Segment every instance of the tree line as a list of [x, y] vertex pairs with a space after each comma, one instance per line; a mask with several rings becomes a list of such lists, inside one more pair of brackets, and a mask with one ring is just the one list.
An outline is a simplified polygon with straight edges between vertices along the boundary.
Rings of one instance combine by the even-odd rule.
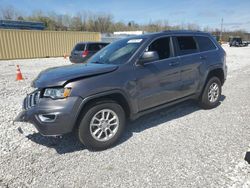
[[[85, 31], [107, 33], [111, 33], [115, 31], [129, 31], [140, 30], [148, 32], [156, 32], [166, 30], [202, 30], [213, 34], [219, 36], [220, 34], [220, 29], [207, 27], [203, 28], [196, 24], [192, 23], [183, 24], [179, 25], [170, 25], [167, 20], [162, 20], [152, 21], [146, 24], [139, 24], [134, 21], [130, 21], [126, 23], [119, 21], [114, 21], [113, 15], [108, 13], [98, 13], [87, 11], [83, 11], [79, 12], [74, 15], [62, 14], [58, 14], [54, 12], [33, 11], [30, 15], [25, 15], [20, 11], [11, 6], [9, 6], [0, 8], [0, 19], [9, 20], [31, 21], [42, 22], [45, 24], [46, 30], [65, 31]], [[223, 40], [226, 41], [228, 40], [229, 36], [241, 36], [246, 40], [250, 40], [250, 36], [247, 32], [242, 30], [234, 31], [227, 31], [223, 30]]]
[[10, 20], [31, 21], [43, 22], [47, 30], [65, 31], [69, 30], [70, 31], [91, 31], [95, 32], [108, 33], [116, 31], [126, 31], [141, 30], [149, 32], [155, 32], [165, 30], [176, 29], [180, 29], [199, 30], [200, 28], [198, 25], [194, 24], [178, 25], [174, 26], [170, 26], [167, 20], [159, 20], [147, 23], [148, 24], [139, 24], [134, 21], [129, 21], [128, 23], [120, 22], [122, 21], [115, 22], [112, 14], [106, 13], [96, 13], [88, 11], [83, 11], [79, 12], [72, 16], [67, 14], [58, 14], [54, 12], [33, 11], [31, 15], [25, 17], [24, 14], [11, 6], [7, 6], [9, 7], [4, 7], [0, 9], [0, 19]]

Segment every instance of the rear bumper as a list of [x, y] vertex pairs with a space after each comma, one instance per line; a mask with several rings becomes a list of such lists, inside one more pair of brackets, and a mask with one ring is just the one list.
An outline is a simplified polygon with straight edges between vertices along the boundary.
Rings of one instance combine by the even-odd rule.
[[39, 132], [43, 135], [48, 136], [54, 136], [61, 135], [72, 132], [77, 119], [78, 113], [80, 109], [83, 100], [79, 97], [69, 97], [65, 99], [55, 100], [48, 98], [41, 98], [37, 105], [29, 109], [25, 109], [21, 112], [17, 116], [14, 121], [19, 122], [28, 122], [34, 125]]
[[69, 58], [72, 63], [84, 63], [90, 58], [88, 57], [83, 57], [85, 58], [81, 57], [74, 57], [70, 56]]

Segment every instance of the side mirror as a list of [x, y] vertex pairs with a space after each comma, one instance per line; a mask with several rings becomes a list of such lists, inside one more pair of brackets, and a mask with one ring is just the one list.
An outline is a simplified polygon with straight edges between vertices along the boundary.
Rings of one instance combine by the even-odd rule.
[[144, 52], [142, 56], [140, 58], [138, 62], [140, 65], [144, 65], [145, 63], [159, 60], [159, 56], [157, 51], [146, 51], [148, 52]]

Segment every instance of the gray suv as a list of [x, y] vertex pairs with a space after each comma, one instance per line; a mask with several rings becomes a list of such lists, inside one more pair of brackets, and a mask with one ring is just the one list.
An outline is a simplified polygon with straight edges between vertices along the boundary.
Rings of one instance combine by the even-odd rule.
[[77, 43], [71, 52], [71, 54], [69, 58], [72, 63], [83, 63], [87, 61], [93, 55], [104, 47], [108, 45], [110, 43], [98, 42], [79, 42], [81, 43]]
[[79, 64], [48, 69], [40, 73], [34, 81], [32, 85], [36, 90], [24, 99], [23, 110], [15, 120], [33, 123], [42, 135], [50, 136], [67, 134], [74, 131], [81, 142], [89, 149], [100, 150], [110, 147], [116, 142], [121, 135], [125, 126], [126, 119], [135, 119], [147, 113], [190, 99], [198, 100], [201, 107], [207, 109], [214, 108], [219, 104], [222, 88], [221, 88], [225, 81], [227, 73], [226, 58], [226, 53], [213, 37], [209, 33], [185, 31], [166, 31], [155, 33], [127, 38], [114, 42], [101, 50], [88, 60], [88, 64]]

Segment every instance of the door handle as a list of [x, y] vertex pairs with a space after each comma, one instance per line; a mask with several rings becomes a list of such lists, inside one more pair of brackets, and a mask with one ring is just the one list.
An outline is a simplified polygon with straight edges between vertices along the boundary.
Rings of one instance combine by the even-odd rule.
[[179, 62], [172, 62], [168, 64], [171, 66], [175, 66], [179, 64]]
[[205, 60], [206, 58], [206, 56], [200, 56], [201, 61], [202, 60]]

